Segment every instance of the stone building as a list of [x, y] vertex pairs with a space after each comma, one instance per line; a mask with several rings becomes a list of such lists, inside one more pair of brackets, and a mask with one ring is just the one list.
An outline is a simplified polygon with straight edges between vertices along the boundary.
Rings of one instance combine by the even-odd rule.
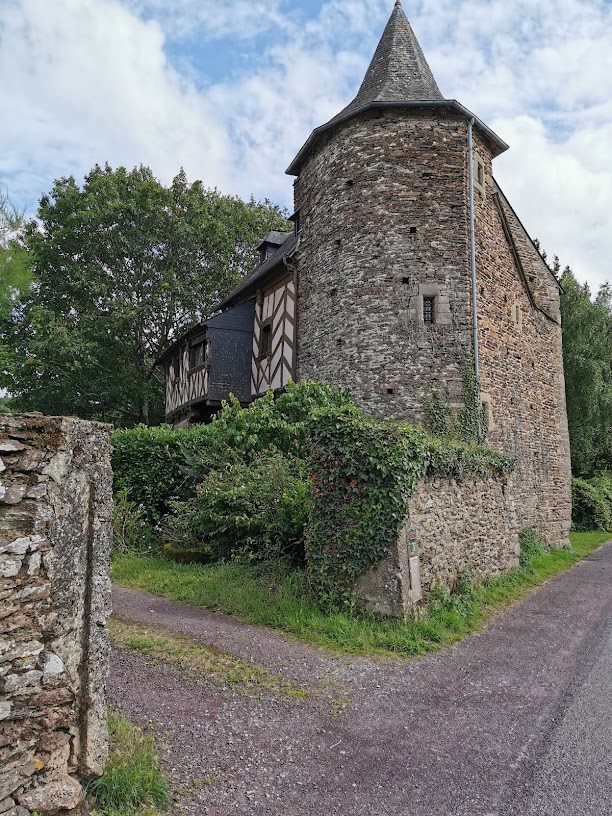
[[294, 232], [269, 234], [260, 246], [261, 262], [219, 306], [219, 314], [181, 338], [167, 354], [167, 420], [179, 426], [206, 419], [230, 390], [246, 404], [271, 388], [279, 390], [290, 380], [315, 379], [350, 388], [358, 405], [370, 413], [418, 421], [434, 395], [451, 406], [462, 405], [467, 371], [475, 371], [486, 416], [489, 443], [518, 459], [513, 489], [519, 529], [534, 527], [552, 544], [566, 543], [571, 517], [570, 462], [563, 373], [558, 284], [493, 176], [492, 160], [509, 148], [500, 137], [456, 100], [444, 98], [398, 0], [355, 99], [330, 121], [314, 130], [287, 170], [295, 179]]

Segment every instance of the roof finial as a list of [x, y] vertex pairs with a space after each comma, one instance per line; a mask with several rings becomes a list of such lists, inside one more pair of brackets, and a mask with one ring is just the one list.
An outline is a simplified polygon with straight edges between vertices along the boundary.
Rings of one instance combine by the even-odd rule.
[[402, 4], [401, 0], [395, 0], [395, 6], [401, 6]]

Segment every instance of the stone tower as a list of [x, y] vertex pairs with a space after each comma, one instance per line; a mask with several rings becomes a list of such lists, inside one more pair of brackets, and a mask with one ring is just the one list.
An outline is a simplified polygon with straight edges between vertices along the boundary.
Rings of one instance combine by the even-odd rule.
[[559, 287], [492, 176], [492, 160], [508, 147], [494, 132], [456, 101], [444, 99], [398, 0], [356, 98], [332, 120], [314, 131], [287, 171], [295, 177], [295, 202], [299, 241], [295, 257], [297, 288], [297, 379], [319, 379], [351, 389], [358, 404], [369, 413], [420, 421], [433, 394], [452, 406], [462, 405], [466, 370], [475, 368], [487, 417], [489, 442], [518, 459], [514, 485], [516, 509], [521, 528], [534, 527], [552, 544], [566, 543], [571, 513], [569, 449], [561, 351]]

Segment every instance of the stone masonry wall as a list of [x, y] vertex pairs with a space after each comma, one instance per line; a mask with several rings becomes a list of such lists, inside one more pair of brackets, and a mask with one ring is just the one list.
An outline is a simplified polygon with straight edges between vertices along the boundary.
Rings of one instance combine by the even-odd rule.
[[42, 815], [70, 812], [82, 799], [82, 782], [102, 772], [107, 754], [106, 707], [105, 691], [109, 654], [106, 624], [110, 609], [109, 561], [111, 538], [112, 476], [110, 465], [109, 426], [76, 420], [29, 414], [0, 417], [0, 815], [23, 816], [35, 811]]
[[422, 605], [433, 587], [440, 586], [449, 591], [453, 590], [461, 573], [468, 571], [472, 577], [483, 579], [496, 575], [518, 564], [519, 549], [517, 519], [513, 500], [512, 477], [500, 476], [485, 478], [467, 476], [461, 480], [431, 477], [421, 482], [411, 499], [409, 514], [402, 527], [396, 547], [379, 565], [372, 568], [360, 580], [356, 591], [371, 612], [381, 616], [407, 617]]
[[[476, 193], [477, 270], [481, 388], [489, 400], [491, 415], [487, 443], [516, 459], [517, 465], [513, 487], [519, 528], [533, 528], [550, 546], [567, 546], [571, 519], [571, 469], [564, 380], [558, 285], [546, 267], [521, 224], [492, 178], [490, 153], [477, 136], [474, 146], [485, 163], [486, 189]], [[506, 219], [526, 280], [522, 279], [507, 236], [504, 231], [498, 203]], [[537, 308], [530, 299], [526, 286], [530, 289]]]
[[[313, 378], [352, 389], [357, 404], [369, 413], [421, 420], [424, 406], [434, 390], [450, 402], [460, 401], [463, 387], [460, 368], [470, 351], [466, 157], [466, 121], [444, 113], [388, 111], [352, 119], [330, 134], [305, 164], [295, 185], [295, 207], [300, 210], [300, 243], [297, 256], [298, 274], [297, 355], [299, 380]], [[439, 295], [436, 325], [424, 325], [420, 309], [422, 295]]]

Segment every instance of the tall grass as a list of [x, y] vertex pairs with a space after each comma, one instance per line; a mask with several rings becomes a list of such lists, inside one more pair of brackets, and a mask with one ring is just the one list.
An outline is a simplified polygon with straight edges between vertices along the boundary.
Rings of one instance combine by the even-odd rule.
[[125, 555], [116, 559], [113, 566], [113, 578], [118, 584], [141, 589], [179, 601], [232, 615], [246, 622], [263, 625], [317, 645], [356, 654], [373, 654], [415, 655], [438, 649], [475, 630], [495, 610], [518, 599], [528, 590], [569, 567], [612, 537], [610, 533], [572, 533], [572, 549], [546, 550], [534, 544], [527, 547], [519, 567], [474, 588], [464, 586], [449, 598], [434, 592], [426, 618], [405, 623], [391, 620], [377, 620], [367, 615], [327, 614], [318, 609], [301, 593], [299, 575], [280, 569], [266, 571], [238, 564], [180, 565], [162, 558]]
[[109, 731], [111, 750], [108, 765], [102, 777], [90, 783], [88, 792], [93, 808], [92, 816], [160, 816], [167, 813], [170, 802], [167, 783], [159, 768], [156, 750], [151, 736], [143, 734], [141, 730], [123, 718], [111, 714], [109, 718]]

